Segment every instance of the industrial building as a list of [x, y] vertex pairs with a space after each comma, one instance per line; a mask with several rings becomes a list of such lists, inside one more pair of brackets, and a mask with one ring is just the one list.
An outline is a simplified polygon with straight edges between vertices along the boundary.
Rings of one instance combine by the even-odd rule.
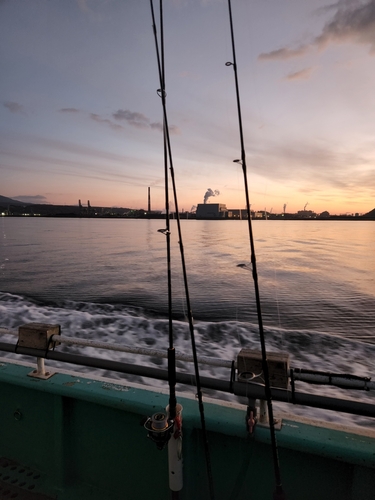
[[213, 203], [206, 203], [204, 204], [198, 204], [196, 212], [196, 219], [224, 219], [228, 218], [228, 210], [225, 204]]

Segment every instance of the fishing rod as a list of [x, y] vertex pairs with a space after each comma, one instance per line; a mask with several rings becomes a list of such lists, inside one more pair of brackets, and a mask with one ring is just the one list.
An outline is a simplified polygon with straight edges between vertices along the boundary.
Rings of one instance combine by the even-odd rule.
[[[166, 132], [165, 123], [164, 122], [163, 131], [163, 144], [164, 166], [165, 205], [166, 217], [166, 232], [165, 230], [167, 253], [167, 264], [168, 286], [168, 303], [169, 337], [168, 360], [169, 382], [170, 391], [169, 404], [169, 411], [170, 419], [174, 421], [176, 414], [176, 406], [177, 402], [175, 389], [176, 383], [176, 366], [173, 333], [172, 310], [172, 290], [171, 267], [171, 241], [169, 200], [168, 163]], [[161, 43], [161, 94], [165, 95], [165, 80], [164, 43]], [[160, 2], [160, 24], [161, 40], [164, 40], [163, 17], [163, 9], [162, 2]]]
[[248, 224], [252, 270], [256, 301], [256, 306], [261, 347], [262, 357], [262, 366], [265, 384], [265, 391], [267, 403], [270, 432], [273, 455], [274, 472], [276, 485], [276, 489], [273, 496], [274, 500], [283, 500], [286, 498], [282, 486], [277, 444], [274, 421], [272, 399], [269, 373], [261, 307], [258, 279], [254, 239], [252, 226], [248, 182], [247, 175], [246, 157], [244, 141], [241, 109], [237, 67], [231, 1], [232, 0], [228, 0], [228, 6], [232, 46], [233, 62], [227, 62], [225, 66], [233, 66], [234, 73], [239, 127], [241, 154], [241, 160], [233, 160], [242, 164], [245, 191], [246, 205]]
[[[166, 237], [168, 306], [168, 331], [169, 345], [167, 353], [168, 366], [169, 403], [167, 417], [162, 412], [155, 422], [156, 413], [151, 419], [151, 432], [148, 433], [150, 437], [154, 436], [157, 446], [160, 439], [163, 443], [159, 445], [160, 450], [168, 441], [168, 456], [169, 484], [172, 500], [179, 500], [179, 492], [183, 486], [182, 455], [181, 404], [177, 415], [176, 380], [176, 364], [173, 333], [172, 308], [172, 288], [171, 265], [171, 240], [169, 200], [168, 150], [167, 149], [167, 126], [164, 118], [163, 120], [163, 146], [164, 168], [165, 206], [165, 218], [166, 226], [165, 230], [160, 230]], [[155, 18], [152, 0], [150, 0], [154, 34], [158, 65], [160, 84], [160, 89], [158, 89], [158, 95], [165, 101], [165, 78], [164, 47], [163, 10], [162, 1], [160, 1], [160, 22], [161, 44], [160, 55], [158, 46]], [[161, 429], [160, 433], [153, 432], [159, 427], [159, 423]]]
[[[214, 500], [214, 492], [211, 463], [208, 442], [204, 412], [202, 389], [200, 378], [195, 338], [193, 318], [188, 283], [180, 218], [179, 213], [177, 194], [170, 138], [166, 105], [165, 77], [164, 66], [164, 41], [162, 0], [160, 0], [160, 22], [161, 30], [160, 41], [161, 51], [159, 49], [153, 4], [153, 0], [150, 0], [150, 4], [153, 24], [153, 29], [156, 51], [160, 85], [158, 94], [162, 101], [163, 115], [164, 146], [165, 158], [165, 165], [166, 179], [168, 176], [167, 169], [167, 164], [169, 160], [169, 168], [172, 184], [173, 195], [175, 207], [180, 252], [184, 284], [188, 323], [192, 347], [193, 359], [197, 393], [205, 455], [210, 499]], [[174, 348], [169, 347], [168, 356], [171, 351], [171, 362], [173, 359], [175, 367], [175, 357]], [[168, 223], [166, 231], [170, 237], [169, 215], [168, 211]], [[172, 374], [175, 384], [176, 376], [176, 369]], [[173, 334], [171, 334], [170, 342], [173, 346]]]

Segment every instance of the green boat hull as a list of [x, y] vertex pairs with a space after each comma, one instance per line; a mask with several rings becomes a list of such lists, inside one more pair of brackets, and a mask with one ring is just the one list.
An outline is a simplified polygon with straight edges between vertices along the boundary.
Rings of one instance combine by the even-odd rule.
[[[1, 410], [0, 415], [0, 491], [16, 494], [21, 498], [52, 498], [61, 500], [162, 499], [169, 498], [167, 449], [160, 451], [149, 438], [141, 422], [142, 418], [164, 409], [168, 403], [168, 395], [160, 390], [66, 372], [56, 374], [48, 380], [40, 380], [28, 376], [31, 366], [2, 360], [0, 367]], [[281, 430], [277, 431], [282, 480], [288, 500], [375, 499], [375, 439], [371, 432], [357, 434], [341, 428], [322, 426], [290, 419], [283, 419]], [[272, 453], [270, 445], [269, 429], [258, 425], [253, 436], [248, 435], [245, 424], [246, 406], [211, 401], [204, 403], [216, 499], [271, 499], [274, 489]], [[201, 436], [198, 404], [194, 398], [179, 397], [178, 401], [183, 407], [183, 466], [184, 486], [180, 494], [181, 499], [209, 499], [206, 465]]]

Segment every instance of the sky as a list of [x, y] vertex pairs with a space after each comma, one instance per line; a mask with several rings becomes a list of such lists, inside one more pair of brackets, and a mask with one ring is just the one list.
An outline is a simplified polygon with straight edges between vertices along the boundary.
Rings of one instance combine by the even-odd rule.
[[[0, 0], [0, 195], [27, 202], [77, 205], [79, 199], [94, 206], [147, 208], [147, 190], [151, 187], [151, 209], [164, 209], [163, 114], [156, 52], [149, 0]], [[293, 213], [304, 209], [335, 214], [368, 212], [375, 207], [375, 0], [236, 0], [231, 0], [251, 208], [281, 213], [285, 204], [286, 211]], [[233, 61], [227, 0], [163, 0], [165, 56], [166, 105], [179, 209], [187, 211], [203, 201], [208, 190], [213, 193], [208, 202], [226, 204], [228, 208], [243, 208], [245, 204], [242, 166], [232, 161], [241, 155], [233, 66], [224, 65]], [[154, 0], [157, 29], [159, 35], [159, 0]]]

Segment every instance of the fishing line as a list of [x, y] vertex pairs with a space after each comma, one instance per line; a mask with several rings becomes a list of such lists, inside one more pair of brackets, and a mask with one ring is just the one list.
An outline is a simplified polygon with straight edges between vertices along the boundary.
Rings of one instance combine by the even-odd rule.
[[256, 300], [256, 305], [262, 356], [262, 362], [265, 384], [265, 389], [268, 411], [272, 449], [273, 453], [274, 471], [276, 485], [276, 489], [274, 493], [274, 500], [281, 500], [286, 498], [282, 486], [277, 444], [274, 422], [271, 391], [267, 358], [260, 299], [255, 251], [254, 238], [252, 228], [249, 193], [247, 176], [246, 157], [244, 142], [239, 89], [237, 70], [236, 56], [231, 4], [231, 0], [228, 0], [228, 5], [231, 35], [232, 42], [233, 62], [227, 62], [226, 66], [233, 66], [235, 82], [240, 139], [241, 149], [241, 162], [243, 171], [249, 234], [252, 271]]
[[272, 253], [272, 259], [274, 275], [274, 284], [275, 298], [277, 311], [278, 321], [278, 326], [280, 330], [281, 334], [281, 348], [284, 349], [285, 345], [285, 332], [283, 332], [281, 322], [280, 310], [280, 306], [278, 292], [278, 277], [274, 256]]
[[[177, 196], [171, 147], [166, 106], [166, 98], [164, 72], [164, 60], [160, 57], [153, 5], [153, 0], [150, 0], [152, 18], [160, 84], [160, 88], [157, 93], [162, 99], [164, 134], [164, 148], [167, 153], [166, 157], [169, 162], [169, 169], [172, 182], [173, 195], [175, 207], [180, 252], [185, 291], [187, 311], [194, 365], [197, 395], [201, 421], [201, 425], [205, 452], [210, 498], [214, 499], [213, 481], [211, 467], [211, 463], [208, 444], [208, 440], [205, 421], [203, 401], [196, 347], [192, 312], [188, 285], [183, 243]], [[161, 28], [161, 37], [160, 44], [162, 48], [162, 57], [164, 42], [163, 31]], [[162, 0], [160, 0], [160, 23], [162, 27]], [[174, 371], [174, 377], [176, 376]]]

